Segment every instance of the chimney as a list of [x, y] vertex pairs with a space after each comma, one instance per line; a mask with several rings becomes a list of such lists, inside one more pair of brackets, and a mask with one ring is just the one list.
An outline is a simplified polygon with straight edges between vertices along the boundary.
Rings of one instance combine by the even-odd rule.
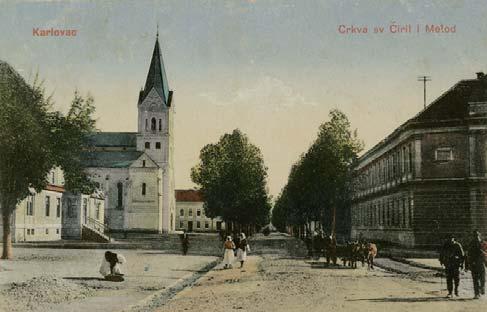
[[482, 72], [477, 72], [476, 75], [477, 75], [477, 79], [481, 79], [485, 77], [485, 74]]

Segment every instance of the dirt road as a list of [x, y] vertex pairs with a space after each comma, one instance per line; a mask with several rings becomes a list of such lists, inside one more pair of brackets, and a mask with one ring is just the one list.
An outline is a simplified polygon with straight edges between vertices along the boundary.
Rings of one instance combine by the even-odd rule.
[[445, 299], [446, 290], [439, 290], [446, 287], [437, 276], [425, 274], [419, 280], [417, 274], [412, 278], [405, 274], [392, 273], [379, 268], [371, 272], [364, 268], [353, 269], [343, 268], [312, 268], [305, 260], [272, 258], [267, 256], [261, 257], [250, 257], [244, 269], [215, 269], [200, 279], [193, 287], [185, 289], [157, 310], [158, 312], [197, 311], [303, 311], [307, 312], [320, 311], [432, 311], [479, 311], [483, 309], [487, 300], [471, 300], [472, 295], [463, 291], [460, 298]]

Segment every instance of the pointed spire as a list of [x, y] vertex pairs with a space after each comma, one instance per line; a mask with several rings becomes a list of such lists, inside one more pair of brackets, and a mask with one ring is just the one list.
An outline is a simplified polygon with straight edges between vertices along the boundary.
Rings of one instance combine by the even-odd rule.
[[164, 103], [169, 107], [170, 103], [168, 103], [169, 93], [169, 89], [166, 75], [158, 38], [158, 26], [157, 28], [156, 40], [153, 52], [148, 74], [142, 96], [140, 98], [140, 102], [142, 102], [150, 91], [154, 88], [163, 99]]

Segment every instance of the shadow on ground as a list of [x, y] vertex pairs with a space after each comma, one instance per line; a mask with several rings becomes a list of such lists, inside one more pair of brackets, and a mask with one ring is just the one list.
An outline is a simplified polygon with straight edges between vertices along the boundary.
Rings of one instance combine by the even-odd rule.
[[444, 297], [439, 297], [436, 296], [432, 297], [413, 297], [405, 298], [387, 297], [383, 298], [361, 299], [351, 299], [346, 301], [359, 301], [380, 302], [400, 302], [404, 303], [425, 302], [430, 302], [451, 301], [469, 301], [473, 299], [460, 298], [452, 299], [451, 299]]

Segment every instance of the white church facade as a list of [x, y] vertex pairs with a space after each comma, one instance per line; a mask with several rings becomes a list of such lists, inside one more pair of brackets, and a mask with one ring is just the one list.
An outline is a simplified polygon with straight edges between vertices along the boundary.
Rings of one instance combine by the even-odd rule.
[[174, 140], [173, 133], [173, 117], [174, 113], [173, 92], [169, 90], [168, 84], [158, 39], [157, 37], [144, 89], [140, 90], [138, 104], [138, 132], [103, 132], [97, 133], [91, 137], [92, 148], [83, 154], [83, 161], [92, 179], [99, 183], [101, 191], [105, 192], [105, 224], [110, 232], [138, 232], [167, 233], [175, 230], [175, 203], [173, 153]]

